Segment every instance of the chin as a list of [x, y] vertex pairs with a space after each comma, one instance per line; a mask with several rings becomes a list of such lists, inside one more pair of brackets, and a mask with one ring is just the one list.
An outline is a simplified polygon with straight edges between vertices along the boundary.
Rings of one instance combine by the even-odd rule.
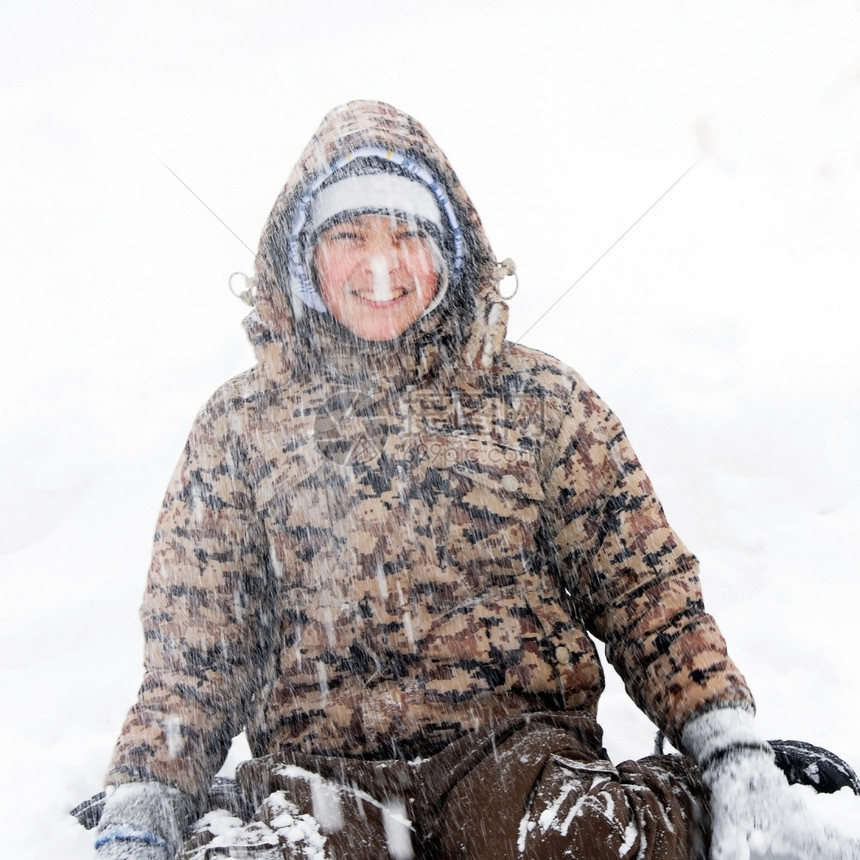
[[363, 326], [354, 327], [347, 326], [358, 337], [368, 341], [383, 342], [394, 340], [404, 334], [414, 321], [402, 324], [389, 320], [382, 322], [370, 324]]

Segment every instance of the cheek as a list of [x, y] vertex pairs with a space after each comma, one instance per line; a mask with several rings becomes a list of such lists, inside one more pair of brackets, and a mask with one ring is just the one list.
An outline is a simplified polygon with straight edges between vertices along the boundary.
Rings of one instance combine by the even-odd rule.
[[438, 275], [432, 254], [427, 249], [418, 249], [409, 254], [408, 267], [414, 279], [417, 292], [425, 307], [429, 304], [436, 292], [438, 281]]
[[333, 253], [322, 250], [314, 254], [314, 272], [317, 285], [324, 299], [328, 300], [339, 295], [354, 266], [348, 255], [341, 253]]

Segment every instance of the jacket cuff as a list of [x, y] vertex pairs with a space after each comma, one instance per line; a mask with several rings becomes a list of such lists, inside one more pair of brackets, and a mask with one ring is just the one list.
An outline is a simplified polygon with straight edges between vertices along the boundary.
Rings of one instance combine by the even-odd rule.
[[739, 750], [757, 751], [769, 754], [773, 759], [773, 752], [770, 746], [759, 733], [755, 724], [753, 712], [743, 707], [734, 706], [714, 709], [706, 711], [693, 717], [685, 724], [680, 737], [682, 751], [692, 758], [700, 770], [704, 770], [726, 755]]

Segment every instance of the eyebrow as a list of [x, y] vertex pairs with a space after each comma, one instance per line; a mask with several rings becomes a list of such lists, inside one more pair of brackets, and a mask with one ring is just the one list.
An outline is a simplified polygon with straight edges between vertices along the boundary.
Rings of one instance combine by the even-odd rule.
[[343, 224], [333, 226], [326, 231], [325, 232], [322, 238], [328, 239], [350, 234], [356, 234], [362, 231], [360, 227], [352, 226], [348, 223]]

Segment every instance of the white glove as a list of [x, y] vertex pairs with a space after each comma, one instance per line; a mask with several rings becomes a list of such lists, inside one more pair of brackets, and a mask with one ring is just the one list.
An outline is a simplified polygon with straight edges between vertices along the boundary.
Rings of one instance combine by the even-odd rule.
[[99, 824], [95, 847], [97, 860], [173, 860], [182, 842], [182, 826], [187, 816], [184, 811], [187, 806], [185, 794], [158, 782], [141, 782], [118, 785], [108, 797]]
[[787, 779], [775, 763], [773, 751], [756, 731], [752, 714], [742, 708], [725, 708], [706, 712], [689, 720], [681, 735], [681, 747], [699, 765], [703, 781], [710, 792], [711, 836], [710, 860], [860, 860], [860, 842], [838, 834], [826, 827], [805, 804], [801, 795], [790, 789]]
[[97, 860], [172, 860], [176, 854], [168, 854], [168, 847], [148, 843], [144, 840], [152, 837], [148, 834], [139, 834], [134, 831], [129, 831], [106, 842], [96, 842], [96, 854]]

